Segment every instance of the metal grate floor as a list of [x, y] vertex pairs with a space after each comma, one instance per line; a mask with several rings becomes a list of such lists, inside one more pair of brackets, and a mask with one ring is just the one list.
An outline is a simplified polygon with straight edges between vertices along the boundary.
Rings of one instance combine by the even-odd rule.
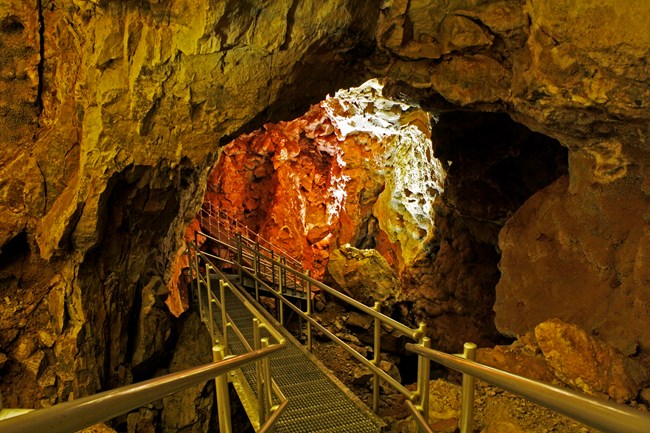
[[[273, 378], [290, 402], [276, 424], [276, 433], [379, 433], [382, 429], [377, 425], [378, 419], [370, 413], [359, 408], [346, 394], [310, 357], [303, 349], [295, 346], [292, 339], [287, 339], [287, 348], [270, 356]], [[253, 336], [253, 317], [236, 297], [227, 291], [226, 300], [227, 312], [247, 340], [252, 346]], [[241, 354], [245, 352], [245, 348], [237, 339], [233, 332], [229, 331], [229, 345], [232, 354]], [[252, 390], [256, 390], [256, 378], [254, 364], [241, 368]], [[222, 329], [220, 313], [215, 309], [212, 314], [216, 324]], [[264, 330], [262, 336], [269, 336]]]

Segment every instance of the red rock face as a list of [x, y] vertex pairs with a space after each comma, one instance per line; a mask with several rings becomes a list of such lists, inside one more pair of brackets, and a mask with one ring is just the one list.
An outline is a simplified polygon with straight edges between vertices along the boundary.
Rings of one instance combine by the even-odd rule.
[[322, 276], [327, 249], [336, 223], [334, 198], [329, 194], [341, 178], [341, 165], [338, 160], [341, 150], [333, 133], [334, 129], [320, 106], [314, 106], [305, 116], [290, 122], [282, 122], [277, 125], [265, 125], [265, 128], [236, 139], [225, 148], [217, 165], [209, 178], [205, 200], [211, 202], [215, 207], [223, 210], [234, 219], [241, 222], [284, 251], [290, 256], [303, 262], [306, 268], [313, 270], [318, 277]]
[[[494, 287], [499, 280], [497, 242], [498, 232], [510, 214], [529, 196], [566, 171], [566, 155], [557, 142], [513, 123], [503, 115], [443, 114], [433, 128], [434, 144], [423, 134], [422, 148], [402, 136], [398, 142], [393, 136], [362, 132], [364, 119], [356, 118], [354, 110], [334, 97], [312, 107], [308, 113], [295, 120], [272, 125], [236, 139], [225, 148], [210, 178], [206, 200], [257, 232], [298, 260], [318, 278], [323, 277], [330, 253], [345, 244], [361, 249], [375, 249], [384, 257], [399, 281], [386, 281], [393, 289], [389, 304], [404, 303], [409, 316], [405, 320], [426, 322], [437, 347], [457, 351], [463, 340], [486, 345], [500, 338], [493, 321]], [[414, 110], [408, 114], [399, 114], [397, 122], [413, 125], [422, 132], [429, 132], [428, 122]], [[329, 270], [341, 289], [347, 284], [334, 276], [346, 272]], [[445, 174], [435, 157], [448, 161]], [[343, 137], [345, 128], [353, 131]], [[347, 269], [352, 265], [336, 264]]]
[[[238, 138], [225, 147], [217, 165], [209, 178], [205, 200], [225, 211], [233, 218], [243, 223], [292, 257], [298, 260], [318, 278], [323, 276], [331, 248], [350, 242], [358, 242], [379, 193], [383, 188], [383, 180], [373, 156], [373, 150], [381, 146], [380, 141], [365, 134], [354, 135], [342, 140], [336, 136], [336, 128], [321, 105], [314, 105], [304, 116], [289, 122], [281, 122], [276, 125], [267, 124], [263, 129]], [[389, 244], [384, 246], [383, 252], [394, 260]]]

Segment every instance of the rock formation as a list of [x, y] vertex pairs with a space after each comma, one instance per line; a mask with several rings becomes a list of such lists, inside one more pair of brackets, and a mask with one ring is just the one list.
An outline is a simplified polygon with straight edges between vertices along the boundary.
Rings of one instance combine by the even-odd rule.
[[105, 2], [56, 0], [45, 2], [4, 2], [0, 7], [1, 115], [0, 214], [0, 300], [0, 350], [9, 357], [2, 371], [2, 393], [7, 407], [39, 407], [131, 382], [133, 343], [129, 327], [138, 320], [141, 291], [154, 278], [170, 279], [170, 264], [180, 245], [181, 235], [201, 201], [208, 169], [214, 162], [220, 138], [267, 117], [292, 111], [288, 101], [300, 106], [355, 79], [353, 49], [373, 40], [366, 27], [379, 12], [360, 2], [303, 3], [274, 2], [261, 8], [236, 1]]
[[636, 398], [645, 385], [650, 382], [650, 372], [638, 361], [626, 356], [612, 346], [595, 337], [590, 336], [585, 330], [573, 324], [555, 318], [543, 322], [536, 326], [534, 330], [522, 336], [510, 346], [499, 346], [489, 349], [479, 349], [477, 356], [479, 362], [529, 378], [562, 386], [567, 386], [601, 398], [609, 398], [621, 402], [628, 402]]
[[[555, 140], [568, 149], [569, 173], [524, 203], [522, 196], [496, 214], [495, 221], [505, 225], [496, 250], [493, 240], [501, 225], [491, 225], [489, 205], [478, 214], [454, 204], [473, 204], [465, 188], [434, 211], [455, 224], [437, 224], [434, 271], [419, 268], [411, 278], [427, 280], [421, 295], [432, 298], [419, 313], [447, 320], [447, 329], [466, 329], [465, 336], [477, 336], [495, 301], [496, 325], [500, 331], [512, 336], [532, 330], [537, 323], [556, 316], [592, 331], [627, 354], [645, 354], [650, 346], [648, 251], [650, 93], [648, 59], [650, 8], [645, 0], [543, 0], [430, 2], [423, 0], [362, 1], [242, 2], [231, 0], [175, 0], [149, 1], [61, 0], [26, 2], [11, 0], [0, 5], [0, 243], [0, 352], [6, 355], [0, 385], [6, 406], [37, 408], [132, 381], [132, 325], [138, 322], [142, 289], [158, 279], [171, 281], [171, 264], [180, 248], [183, 231], [202, 201], [206, 178], [216, 159], [219, 144], [271, 121], [294, 118], [335, 89], [360, 84], [370, 77], [386, 77], [389, 95], [444, 116], [468, 116], [477, 111], [497, 112]], [[525, 191], [531, 194], [555, 180], [556, 171]], [[436, 299], [461, 299], [435, 311]], [[473, 305], [482, 319], [473, 324]], [[311, 239], [317, 243], [321, 233], [313, 230]], [[454, 305], [452, 315], [439, 312]]]

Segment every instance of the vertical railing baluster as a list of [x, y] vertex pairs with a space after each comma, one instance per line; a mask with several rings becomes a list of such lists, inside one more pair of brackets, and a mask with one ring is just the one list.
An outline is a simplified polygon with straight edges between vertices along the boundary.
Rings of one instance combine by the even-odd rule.
[[[280, 268], [282, 283], [282, 284], [286, 289], [286, 269], [283, 267]], [[284, 265], [286, 265], [286, 256], [282, 255], [281, 258], [280, 262]]]
[[225, 281], [220, 279], [219, 281], [220, 289], [221, 315], [222, 326], [223, 332], [223, 343], [225, 355], [228, 355], [230, 352], [229, 347], [229, 343], [228, 330], [229, 324], [227, 320], [226, 299], [225, 289], [227, 284]]
[[[263, 425], [266, 421], [266, 413], [265, 394], [263, 380], [263, 366], [262, 361], [258, 359], [256, 362], [256, 379], [257, 389], [256, 389], [258, 404], [258, 410], [260, 421], [260, 425]], [[258, 351], [261, 347], [260, 328], [261, 326], [258, 318], [253, 318], [253, 329], [254, 349]]]
[[272, 287], [274, 287], [276, 282], [275, 273], [275, 255], [273, 250], [271, 250], [271, 265], [272, 283]]
[[[311, 318], [312, 312], [312, 288], [311, 283], [308, 279], [307, 282], [307, 317]], [[312, 324], [308, 319], [307, 324], [307, 347], [310, 353], [312, 351]], [[310, 270], [307, 270], [307, 277], [310, 277], [311, 273]]]
[[243, 285], [244, 285], [243, 276], [243, 269], [242, 246], [242, 240], [241, 233], [237, 232], [236, 236], [237, 242], [237, 255], [238, 271], [239, 283]]
[[[381, 326], [381, 322], [379, 318], [374, 318], [374, 350], [373, 363], [378, 369], [380, 364]], [[373, 373], [373, 388], [372, 407], [374, 414], [378, 413], [380, 388], [380, 379], [378, 374]], [[381, 312], [381, 302], [376, 301], [373, 308], [376, 312]]]
[[197, 295], [199, 299], [199, 305], [200, 315], [201, 321], [205, 323], [206, 319], [206, 315], [203, 306], [203, 302], [201, 292], [200, 270], [199, 266], [199, 262], [198, 245], [196, 242], [197, 237], [197, 233], [195, 231], [195, 242], [194, 247], [195, 245], [194, 258], [194, 263], [196, 274], [197, 291]]
[[[423, 385], [420, 403], [422, 415], [424, 420], [428, 422], [429, 418], [429, 406], [430, 394], [429, 390], [430, 386], [429, 384], [430, 380], [430, 359], [426, 357], [420, 356], [423, 360], [422, 377], [422, 381]], [[431, 343], [430, 338], [425, 336], [426, 337], [422, 337], [420, 344], [425, 348], [431, 348]]]
[[[462, 379], [462, 393], [461, 416], [460, 425], [461, 433], [471, 433], [473, 429], [474, 399], [475, 378], [472, 376], [467, 374], [463, 374]], [[473, 361], [476, 361], [476, 344], [467, 341], [464, 346], [463, 358]]]
[[[270, 358], [271, 357], [267, 356], [262, 359], [263, 366], [265, 389], [265, 404], [265, 419], [268, 419], [270, 416], [272, 404], [272, 388], [271, 375]], [[261, 345], [263, 349], [269, 347], [269, 342], [268, 338], [261, 338]]]
[[[278, 319], [281, 325], [284, 326], [284, 304], [281, 298], [283, 294], [283, 288], [286, 281], [283, 277], [283, 271], [286, 277], [286, 272], [282, 266], [280, 268], [279, 286], [277, 292], [279, 296], [277, 297], [278, 307]], [[282, 263], [282, 260], [279, 262]]]
[[255, 244], [255, 257], [254, 262], [255, 284], [255, 298], [258, 303], [259, 301], [259, 284], [258, 279], [262, 278], [261, 277], [260, 272], [261, 272], [260, 245], [258, 240]]
[[[218, 413], [219, 431], [222, 433], [232, 433], [231, 416], [230, 404], [228, 388], [227, 372], [216, 377], [215, 380], [217, 399]], [[218, 345], [213, 347], [213, 358], [214, 362], [219, 362], [225, 358], [224, 350], [223, 346]]]
[[209, 327], [212, 344], [214, 345], [216, 340], [215, 336], [214, 327], [214, 323], [212, 307], [212, 302], [211, 279], [211, 275], [210, 271], [212, 266], [206, 263], [206, 300], [208, 309], [208, 313]]

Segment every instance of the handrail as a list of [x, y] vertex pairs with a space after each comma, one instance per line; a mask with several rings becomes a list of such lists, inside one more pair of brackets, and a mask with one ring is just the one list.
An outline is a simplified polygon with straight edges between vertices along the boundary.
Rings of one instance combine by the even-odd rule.
[[417, 424], [424, 433], [435, 433], [426, 420], [420, 411], [414, 403], [408, 400], [404, 402], [407, 410], [416, 422]]
[[[428, 395], [424, 395], [424, 383], [428, 383], [428, 380], [423, 381], [415, 392], [409, 390], [385, 372], [378, 367], [377, 363], [367, 359], [360, 353], [342, 340], [307, 314], [287, 300], [281, 293], [275, 291], [263, 280], [253, 273], [244, 268], [244, 272], [260, 284], [266, 286], [271, 294], [282, 302], [333, 342], [343, 349], [364, 366], [369, 369], [377, 377], [382, 379], [408, 399], [413, 400], [419, 397], [428, 400]], [[376, 309], [372, 309], [363, 304], [308, 276], [302, 274], [279, 262], [274, 261], [275, 264], [290, 272], [294, 272], [311, 284], [315, 285], [328, 293], [338, 297], [371, 316], [382, 323], [392, 326], [404, 335], [414, 340], [428, 340], [425, 336], [424, 325], [416, 329], [412, 329], [383, 314]], [[418, 375], [422, 375], [426, 367], [423, 364]], [[380, 350], [376, 346], [376, 351]]]
[[561, 388], [542, 382], [526, 378], [453, 355], [409, 343], [405, 348], [410, 351], [426, 357], [436, 362], [458, 371], [465, 373], [519, 395], [533, 402], [600, 430], [605, 433], [650, 433], [650, 414], [619, 404], [583, 395], [575, 391]]
[[[402, 334], [416, 341], [422, 336], [423, 332], [421, 327], [417, 328], [411, 328], [381, 313], [349, 296], [348, 296], [325, 284], [290, 267], [275, 259], [259, 253], [255, 254], [275, 266], [295, 275], [302, 280], [316, 287], [374, 318], [381, 320], [385, 324], [392, 327]], [[225, 246], [231, 246], [205, 232], [199, 232], [200, 235]], [[249, 276], [256, 278], [253, 273], [247, 272]], [[227, 261], [231, 264], [236, 264], [235, 262]], [[209, 256], [216, 258], [213, 254]], [[258, 282], [263, 283], [260, 278]], [[270, 266], [268, 263], [264, 266]]]
[[257, 433], [270, 433], [278, 420], [280, 416], [286, 408], [289, 402], [288, 399], [285, 399], [272, 414], [265, 424], [263, 425]]
[[[425, 347], [429, 347], [430, 341], [426, 334], [426, 325], [422, 322], [418, 328], [411, 328], [381, 313], [380, 303], [376, 302], [372, 308], [316, 280], [301, 270], [294, 269], [291, 263], [287, 264], [285, 256], [276, 258], [272, 249], [270, 257], [260, 249], [259, 242], [254, 242], [243, 235], [252, 232], [243, 225], [237, 233], [231, 233], [228, 226], [219, 224], [218, 217], [211, 216], [206, 209], [201, 209], [201, 215], [208, 214], [207, 228], [209, 233], [202, 230], [197, 233], [215, 242], [218, 249], [225, 247], [232, 260], [211, 256], [218, 260], [232, 264], [237, 271], [242, 282], [245, 276], [252, 278], [255, 284], [255, 298], [259, 299], [259, 286], [265, 287], [272, 296], [276, 298], [278, 319], [283, 325], [285, 305], [307, 322], [307, 348], [311, 351], [311, 330], [315, 328], [371, 371], [373, 375], [373, 390], [372, 407], [374, 412], [378, 412], [380, 379], [383, 380], [411, 401], [419, 400], [419, 405], [415, 406], [421, 415], [420, 419], [427, 419], [429, 402], [428, 385], [430, 374], [430, 361], [424, 357], [418, 357], [418, 386], [415, 392], [409, 390], [396, 380], [379, 368], [380, 361], [382, 324], [388, 326]], [[375, 323], [374, 332], [374, 358], [370, 360], [325, 328], [312, 317], [312, 291], [315, 287], [342, 301], [373, 318]], [[308, 312], [290, 302], [284, 295], [288, 289], [305, 292]], [[209, 230], [216, 224], [216, 236]], [[204, 257], [205, 262], [211, 261]]]
[[[210, 223], [213, 221], [219, 227], [221, 217], [224, 217], [229, 226], [242, 227], [244, 228], [247, 235], [243, 235], [243, 238], [253, 243], [265, 243], [270, 247], [266, 248], [269, 252], [273, 251], [290, 259], [302, 268], [302, 263], [283, 249], [279, 247], [263, 237], [258, 233], [252, 231], [244, 224], [239, 222], [222, 210], [217, 208], [216, 211], [211, 202], [208, 202], [208, 208], [202, 207], [199, 214], [201, 217], [204, 213]], [[251, 239], [248, 235], [249, 233], [253, 233], [257, 240]]]
[[122, 414], [169, 395], [221, 375], [280, 350], [282, 346], [277, 345], [232, 357], [219, 362], [208, 364], [137, 383], [59, 404], [43, 409], [39, 409], [26, 414], [0, 421], [0, 432], [5, 433], [30, 433], [34, 432], [69, 433], [106, 421]]
[[[207, 319], [209, 332], [214, 345], [220, 333], [220, 343], [224, 346], [225, 352], [229, 353], [229, 343], [228, 330], [232, 331], [234, 335], [244, 347], [248, 351], [262, 347], [283, 347], [287, 345], [285, 338], [273, 325], [269, 324], [264, 316], [237, 290], [230, 283], [227, 278], [212, 261], [211, 257], [221, 261], [222, 258], [202, 252], [195, 242], [190, 242], [187, 250], [191, 273], [197, 284], [196, 288], [203, 321]], [[264, 362], [258, 361], [256, 365], [257, 385], [257, 400], [259, 411], [259, 420], [250, 418], [256, 429], [261, 423], [266, 422], [261, 428], [272, 429], [277, 416], [273, 416], [288, 402], [271, 376], [270, 365], [267, 358]], [[225, 290], [228, 289], [242, 304], [253, 317], [254, 337], [254, 349], [248, 342], [239, 328], [227, 312]], [[221, 332], [215, 329], [213, 309], [213, 303], [221, 313], [221, 324], [223, 328]], [[211, 275], [216, 276], [219, 282], [219, 298], [213, 293], [211, 285]], [[202, 285], [205, 289], [208, 317], [203, 318], [202, 295]], [[265, 329], [276, 342], [269, 346], [268, 338], [261, 338], [260, 329]], [[198, 261], [200, 257], [205, 264], [205, 275], [199, 272]], [[279, 406], [272, 406], [273, 393], [281, 405]], [[228, 429], [228, 425], [223, 426]]]

